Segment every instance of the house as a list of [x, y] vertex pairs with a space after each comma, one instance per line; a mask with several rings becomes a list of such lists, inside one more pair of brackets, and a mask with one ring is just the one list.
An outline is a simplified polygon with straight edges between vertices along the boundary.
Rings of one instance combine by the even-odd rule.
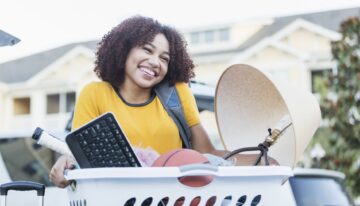
[[0, 108], [1, 112], [0, 121], [1, 127], [0, 131], [14, 131], [27, 133], [37, 126], [48, 128], [55, 130], [64, 130], [65, 125], [74, 106], [76, 94], [84, 84], [96, 78], [92, 71], [94, 56], [94, 51], [96, 47], [96, 41], [91, 41], [67, 45], [12, 61], [1, 64], [0, 69]]
[[[330, 11], [269, 19], [261, 19], [183, 30], [184, 34], [189, 43], [189, 50], [197, 66], [195, 71], [197, 80], [210, 84], [215, 85], [222, 72], [230, 65], [240, 63], [249, 64], [272, 74], [275, 80], [285, 81], [296, 86], [311, 89], [313, 80], [319, 72], [335, 67], [331, 57], [330, 42], [338, 39], [342, 36], [337, 31], [341, 22], [350, 16], [359, 16], [360, 8], [347, 9]], [[70, 44], [0, 64], [0, 132], [15, 131], [28, 133], [38, 126], [62, 131], [74, 105], [76, 95], [85, 83], [97, 79], [93, 72], [94, 53], [98, 41], [89, 41]]]
[[196, 69], [197, 79], [215, 85], [219, 77], [226, 68], [233, 64], [248, 64], [272, 74], [275, 80], [286, 81], [291, 84], [311, 90], [313, 79], [323, 70], [334, 68], [334, 62], [332, 62], [330, 42], [338, 39], [342, 36], [338, 32], [342, 21], [351, 16], [360, 16], [360, 8], [347, 9], [304, 14], [299, 15], [266, 19], [259, 19], [251, 20], [224, 25], [211, 26], [202, 28], [196, 28], [187, 30], [185, 34], [188, 41], [190, 50], [195, 61], [198, 66]]

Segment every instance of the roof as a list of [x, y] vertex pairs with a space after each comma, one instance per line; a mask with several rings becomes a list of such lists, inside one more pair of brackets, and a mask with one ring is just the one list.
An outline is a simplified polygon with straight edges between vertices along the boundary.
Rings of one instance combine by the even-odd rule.
[[97, 41], [88, 41], [86, 42], [74, 43], [66, 45], [52, 49], [21, 58], [0, 64], [0, 82], [7, 83], [12, 83], [23, 82], [29, 79], [35, 75], [54, 62], [62, 56], [77, 46], [84, 46], [94, 51], [95, 51], [97, 45]]
[[341, 23], [343, 21], [351, 16], [360, 16], [360, 7], [358, 8], [354, 8], [338, 10], [334, 10], [323, 12], [296, 15], [292, 16], [283, 17], [275, 18], [274, 23], [270, 25], [266, 26], [259, 31], [241, 46], [242, 48], [246, 48], [256, 43], [267, 36], [271, 36], [275, 33], [291, 23], [297, 19], [303, 19], [312, 23], [319, 25], [323, 27], [334, 31], [338, 31]]
[[[18, 59], [0, 64], [0, 82], [7, 83], [14, 83], [23, 82], [28, 80], [75, 47], [78, 46], [84, 46], [94, 51], [95, 51], [98, 41], [88, 41], [86, 42], [74, 43], [66, 45]], [[215, 55], [229, 53], [237, 53], [246, 49], [256, 44], [267, 37], [271, 36], [291, 23], [300, 18], [323, 27], [334, 31], [338, 30], [341, 22], [351, 16], [360, 16], [360, 7], [356, 8], [344, 9], [314, 13], [311, 13], [291, 16], [275, 18], [273, 24], [265, 26], [246, 41], [238, 48], [230, 50], [218, 51], [213, 54]], [[193, 57], [212, 54], [210, 53], [198, 53], [193, 55]]]
[[[343, 21], [351, 16], [356, 16], [360, 17], [360, 7], [356, 7], [358, 8], [353, 8], [337, 10], [332, 10], [323, 12], [311, 13], [290, 16], [280, 17], [275, 18], [273, 23], [265, 26], [253, 35], [247, 40], [237, 49], [227, 50], [221, 53], [236, 52], [242, 51], [254, 45], [267, 37], [271, 36], [291, 23], [298, 19], [302, 19], [323, 27], [330, 30], [338, 31], [341, 23]], [[199, 53], [193, 55], [197, 56], [206, 55], [210, 53]]]

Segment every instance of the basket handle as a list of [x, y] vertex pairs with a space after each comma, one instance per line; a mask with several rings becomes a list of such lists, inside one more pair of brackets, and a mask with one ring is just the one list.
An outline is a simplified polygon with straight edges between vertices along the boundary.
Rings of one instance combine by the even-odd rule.
[[39, 183], [28, 181], [13, 181], [15, 182], [6, 183], [1, 185], [1, 195], [6, 196], [7, 196], [8, 191], [12, 190], [21, 191], [25, 191], [36, 190], [38, 196], [44, 196], [45, 192], [45, 185]]
[[207, 164], [190, 164], [188, 165], [184, 165], [179, 167], [180, 172], [183, 173], [184, 173], [183, 176], [188, 175], [216, 175], [218, 171], [218, 167], [213, 165]]

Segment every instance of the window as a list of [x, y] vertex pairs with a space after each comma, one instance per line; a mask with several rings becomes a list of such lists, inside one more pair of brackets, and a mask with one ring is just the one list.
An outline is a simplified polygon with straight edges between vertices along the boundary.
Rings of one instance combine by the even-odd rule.
[[30, 114], [30, 99], [29, 97], [26, 97], [22, 98], [14, 98], [14, 114], [17, 115], [21, 115]]
[[225, 42], [230, 40], [230, 29], [228, 28], [220, 28], [222, 29], [208, 30], [196, 32], [191, 32], [190, 35], [190, 43], [194, 45], [198, 44], [202, 44], [220, 42]]
[[214, 40], [214, 31], [205, 31], [204, 34], [204, 38], [205, 42], [210, 43], [208, 42], [213, 42]]
[[199, 35], [200, 36], [198, 32], [194, 32], [190, 34], [190, 42], [193, 44], [198, 44], [200, 41]]
[[50, 94], [52, 95], [47, 95], [47, 114], [52, 114], [59, 113], [60, 111], [60, 95], [58, 94]]
[[321, 91], [324, 86], [325, 81], [327, 80], [327, 75], [328, 77], [329, 72], [331, 72], [331, 69], [324, 69], [320, 70], [312, 70], [311, 73], [311, 84], [312, 92], [315, 93], [321, 93]]
[[75, 92], [68, 92], [70, 93], [66, 93], [66, 112], [72, 112], [72, 111], [74, 108], [76, 96]]
[[219, 32], [219, 41], [228, 41], [230, 37], [229, 30], [230, 29], [221, 29], [217, 32]]
[[74, 92], [66, 92], [68, 93], [52, 94], [48, 94], [47, 97], [47, 114], [53, 114], [70, 112], [73, 110], [75, 103], [76, 93]]

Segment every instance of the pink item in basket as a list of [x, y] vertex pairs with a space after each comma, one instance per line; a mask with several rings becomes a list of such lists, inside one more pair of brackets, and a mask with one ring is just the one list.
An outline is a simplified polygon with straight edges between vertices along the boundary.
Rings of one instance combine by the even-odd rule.
[[134, 147], [134, 153], [137, 155], [138, 159], [142, 165], [143, 166], [149, 166], [153, 165], [154, 161], [159, 158], [160, 155], [154, 150], [150, 148], [146, 148]]

